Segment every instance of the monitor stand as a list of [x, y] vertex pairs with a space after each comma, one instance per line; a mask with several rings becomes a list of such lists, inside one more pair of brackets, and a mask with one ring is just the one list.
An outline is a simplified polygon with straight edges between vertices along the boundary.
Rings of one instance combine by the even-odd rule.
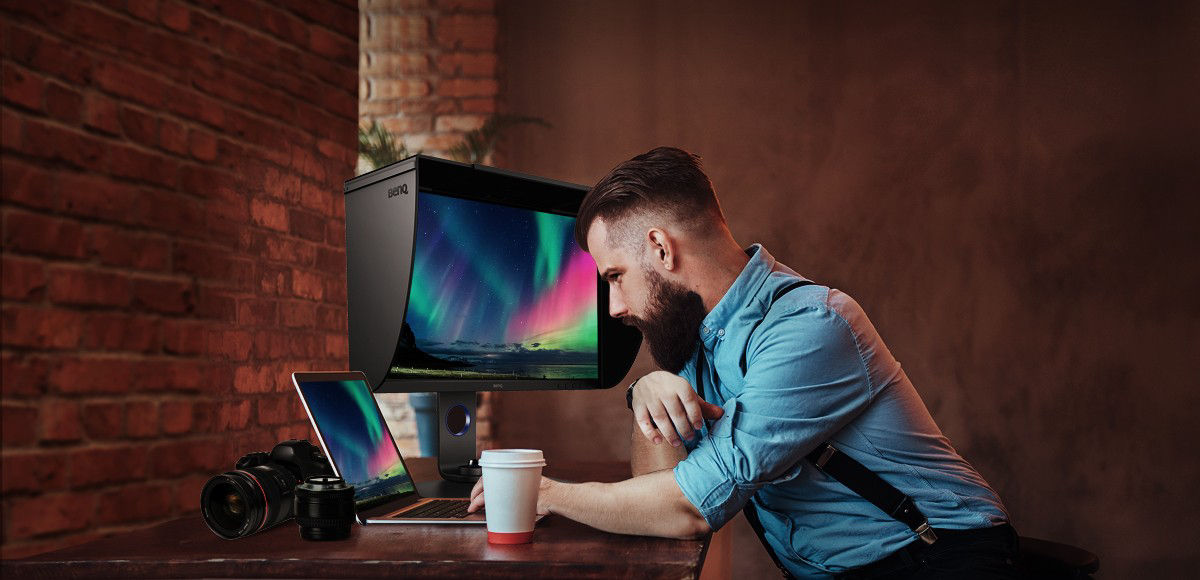
[[424, 497], [469, 497], [471, 490], [481, 474], [476, 452], [476, 393], [472, 391], [462, 392], [438, 392], [437, 416], [438, 420], [438, 468], [443, 479], [416, 483], [418, 490]]

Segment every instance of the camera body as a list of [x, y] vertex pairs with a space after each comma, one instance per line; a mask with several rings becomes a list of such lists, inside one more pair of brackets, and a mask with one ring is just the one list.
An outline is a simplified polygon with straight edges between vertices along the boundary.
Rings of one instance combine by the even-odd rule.
[[278, 444], [269, 452], [252, 452], [241, 457], [235, 464], [235, 470], [244, 470], [271, 464], [277, 464], [287, 468], [290, 473], [301, 482], [310, 477], [320, 475], [332, 475], [332, 470], [328, 461], [320, 448], [313, 445], [307, 440], [288, 440]]
[[297, 485], [314, 476], [330, 476], [334, 473], [321, 449], [304, 440], [289, 440], [278, 444], [269, 452], [254, 452], [241, 457], [235, 464], [234, 470], [215, 476], [206, 483], [201, 494], [201, 508], [204, 521], [213, 532], [222, 538], [231, 539], [243, 537], [272, 527], [294, 517], [294, 496]]

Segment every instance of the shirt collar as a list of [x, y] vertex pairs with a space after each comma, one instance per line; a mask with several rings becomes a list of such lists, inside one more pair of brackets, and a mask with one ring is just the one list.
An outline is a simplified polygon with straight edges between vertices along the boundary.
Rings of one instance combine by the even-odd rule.
[[734, 321], [737, 314], [753, 300], [775, 267], [776, 260], [762, 245], [756, 243], [744, 250], [749, 257], [749, 261], [720, 300], [701, 322], [700, 335], [701, 340], [707, 349], [711, 350], [717, 341], [723, 338], [727, 332], [727, 327]]

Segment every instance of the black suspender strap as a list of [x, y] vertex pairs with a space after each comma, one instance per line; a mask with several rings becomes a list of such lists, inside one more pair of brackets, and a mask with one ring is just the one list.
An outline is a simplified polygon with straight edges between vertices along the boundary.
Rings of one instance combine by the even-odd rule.
[[928, 544], [933, 544], [937, 538], [926, 517], [918, 508], [911, 498], [886, 482], [873, 472], [827, 442], [820, 445], [805, 457], [819, 469], [874, 505], [893, 518], [903, 523], [915, 532], [921, 540]]
[[764, 530], [759, 519], [755, 508], [753, 499], [747, 502], [743, 508], [743, 513], [752, 528], [758, 537], [765, 550], [782, 574], [783, 578], [788, 579], [793, 579], [792, 574], [784, 567], [772, 548], [767, 542], [765, 538]]
[[[886, 482], [873, 472], [826, 441], [804, 457], [819, 469], [874, 505], [893, 518], [903, 523], [915, 532], [925, 544], [933, 544], [937, 538], [926, 517], [911, 498]], [[752, 498], [743, 508], [743, 513], [768, 553], [785, 578], [792, 578], [791, 574], [783, 565], [767, 541]]]
[[[926, 517], [911, 498], [888, 483], [863, 465], [837, 449], [830, 442], [823, 442], [805, 457], [819, 469], [880, 509], [891, 517], [903, 523], [915, 532], [925, 544], [933, 544], [937, 538]], [[792, 578], [791, 574], [783, 565], [767, 541], [752, 498], [743, 508], [743, 513], [768, 553], [785, 578]], [[813, 283], [804, 279], [776, 291], [775, 299], [792, 290]]]

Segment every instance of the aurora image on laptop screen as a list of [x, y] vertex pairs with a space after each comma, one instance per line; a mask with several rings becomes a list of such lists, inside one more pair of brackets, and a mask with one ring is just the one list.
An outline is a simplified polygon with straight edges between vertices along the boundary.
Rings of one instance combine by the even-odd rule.
[[405, 321], [389, 377], [437, 379], [598, 379], [598, 347], [597, 276], [592, 259], [574, 242], [572, 217], [422, 192], [418, 200], [412, 275]]
[[360, 380], [299, 382], [305, 403], [318, 427], [333, 464], [342, 478], [355, 487], [355, 500], [357, 504], [366, 504], [392, 495], [414, 491], [414, 483], [407, 472], [377, 404], [366, 382]]

